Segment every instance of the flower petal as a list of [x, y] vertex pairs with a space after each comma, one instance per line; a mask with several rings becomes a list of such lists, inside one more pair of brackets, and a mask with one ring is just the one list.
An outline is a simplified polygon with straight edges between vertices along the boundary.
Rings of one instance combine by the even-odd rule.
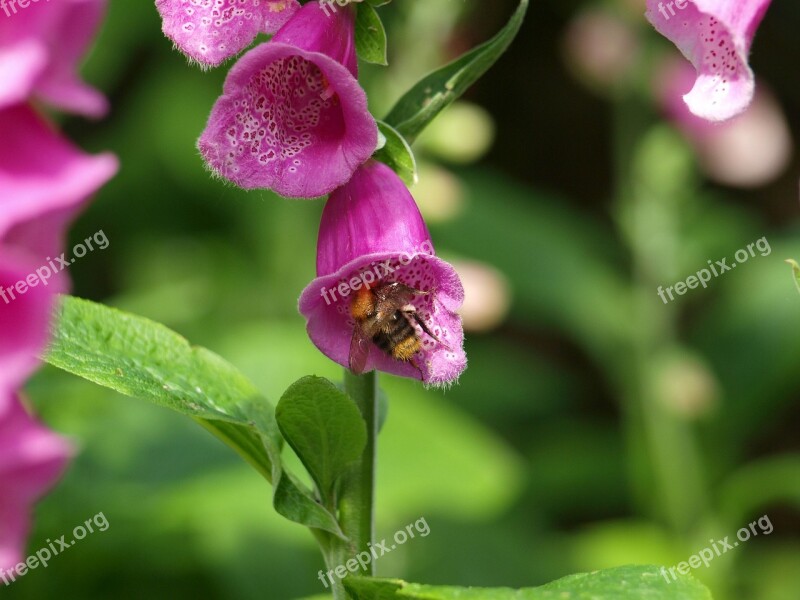
[[279, 31], [301, 7], [297, 0], [266, 0], [266, 4], [261, 11], [264, 13], [264, 22], [262, 28], [262, 33], [273, 34]]
[[358, 77], [355, 37], [355, 29], [356, 11], [353, 5], [337, 8], [333, 14], [328, 14], [318, 2], [308, 2], [275, 36], [272, 41], [288, 44], [306, 50], [325, 54], [347, 67], [354, 77]]
[[26, 40], [12, 46], [4, 47], [0, 46], [0, 110], [25, 102], [34, 92], [35, 86], [47, 64], [48, 53], [44, 45], [35, 40]]
[[755, 32], [769, 5], [771, 0], [743, 0], [735, 3], [725, 0], [688, 0], [684, 3], [666, 3], [655, 0], [647, 0], [647, 18], [659, 32], [672, 41], [697, 70], [697, 77], [694, 87], [684, 98], [691, 111], [697, 116], [712, 121], [722, 121], [733, 117], [745, 110], [750, 103], [754, 93], [754, 75], [748, 64], [748, 56]]
[[22, 559], [24, 544], [30, 528], [30, 515], [32, 504], [48, 491], [62, 475], [73, 450], [69, 443], [40, 424], [27, 413], [17, 397], [4, 392], [0, 397], [0, 569], [9, 568]]
[[[5, 136], [0, 147], [0, 252], [0, 385], [18, 386], [37, 367], [36, 357], [46, 342], [51, 308], [56, 294], [67, 291], [68, 281], [65, 275], [50, 268], [51, 260], [61, 255], [67, 226], [86, 200], [113, 175], [117, 167], [116, 159], [109, 155], [87, 156], [60, 137], [28, 106], [20, 105], [0, 111], [0, 129]], [[36, 284], [27, 283], [39, 269], [46, 269], [48, 277], [35, 278]]]
[[163, 20], [163, 32], [187, 56], [204, 65], [217, 66], [249, 46], [259, 33], [275, 33], [301, 7], [296, 0], [156, 0], [156, 6]]
[[[108, 107], [104, 97], [79, 79], [77, 72], [79, 62], [90, 46], [105, 12], [106, 0], [73, 0], [60, 2], [31, 4], [25, 9], [20, 8], [9, 19], [0, 14], [0, 65], [11, 65], [11, 70], [0, 69], [3, 84], [0, 88], [0, 109], [26, 99], [33, 93], [56, 107], [93, 117], [103, 116]], [[16, 58], [25, 55], [21, 62]]]
[[321, 220], [317, 256], [317, 276], [323, 276], [336, 272], [344, 265], [372, 253], [405, 251], [409, 253], [418, 253], [427, 249], [431, 243], [430, 234], [413, 198], [403, 182], [387, 165], [371, 159], [359, 168], [345, 186], [336, 190], [326, 204]]
[[[57, 278], [57, 283], [51, 286], [38, 285], [29, 288], [26, 283], [26, 278], [40, 266], [0, 246], [0, 332], [0, 388], [18, 388], [39, 365], [38, 354], [44, 349], [48, 335], [48, 324], [57, 293], [66, 287], [62, 278]], [[2, 417], [2, 409], [0, 405], [0, 417]]]
[[348, 181], [357, 167], [369, 158], [377, 145], [377, 125], [368, 110], [366, 95], [356, 80], [345, 67], [325, 54], [301, 49], [287, 44], [273, 41], [257, 47], [245, 54], [230, 71], [225, 83], [223, 95], [214, 106], [207, 126], [198, 143], [200, 152], [213, 171], [245, 189], [269, 188], [286, 197], [309, 198], [327, 194]]
[[66, 226], [85, 201], [113, 176], [117, 169], [117, 159], [109, 154], [87, 156], [53, 131], [48, 124], [29, 107], [20, 105], [0, 112], [0, 129], [3, 133], [3, 143], [0, 147], [0, 189], [4, 190], [0, 198], [0, 244], [23, 248], [44, 264], [46, 256], [55, 257], [60, 251]]

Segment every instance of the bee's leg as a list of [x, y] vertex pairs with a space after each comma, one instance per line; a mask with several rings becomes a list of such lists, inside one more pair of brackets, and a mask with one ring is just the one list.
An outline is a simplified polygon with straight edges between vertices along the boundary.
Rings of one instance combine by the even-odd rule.
[[421, 381], [424, 381], [424, 374], [422, 370], [415, 359], [413, 357], [409, 359], [409, 363], [419, 372]]
[[411, 309], [412, 310], [404, 310], [404, 313], [409, 317], [414, 319], [414, 320], [428, 336], [446, 348], [451, 349], [435, 335], [433, 333], [428, 327], [415, 310]]

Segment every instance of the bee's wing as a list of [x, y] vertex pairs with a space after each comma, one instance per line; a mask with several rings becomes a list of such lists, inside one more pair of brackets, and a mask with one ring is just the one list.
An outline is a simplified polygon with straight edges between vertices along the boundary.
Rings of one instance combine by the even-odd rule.
[[351, 341], [349, 356], [349, 364], [350, 370], [357, 374], [362, 374], [365, 369], [371, 346], [371, 341], [360, 324], [356, 324]]
[[400, 309], [408, 303], [410, 299], [406, 299], [403, 295], [396, 295], [383, 298], [379, 298], [376, 304], [376, 316], [375, 320], [384, 325], [388, 319], [398, 310]]
[[428, 293], [413, 288], [399, 282], [395, 282], [376, 291], [376, 296], [377, 300], [375, 309], [378, 315], [378, 321], [383, 321], [411, 302], [415, 295], [424, 295]]

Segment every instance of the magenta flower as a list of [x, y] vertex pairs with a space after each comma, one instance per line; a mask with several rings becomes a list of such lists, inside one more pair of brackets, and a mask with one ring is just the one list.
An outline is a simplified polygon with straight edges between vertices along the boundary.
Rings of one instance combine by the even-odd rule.
[[683, 94], [694, 84], [694, 71], [687, 62], [676, 59], [666, 61], [655, 69], [656, 76], [654, 88], [655, 96], [664, 113], [686, 137], [695, 150], [701, 170], [710, 178], [726, 185], [747, 188], [763, 186], [778, 177], [790, 163], [792, 154], [792, 140], [788, 124], [781, 108], [766, 85], [759, 84], [751, 104], [743, 113], [723, 123], [711, 123], [692, 114], [682, 99]]
[[106, 0], [76, 0], [32, 3], [23, 9], [18, 2], [0, 1], [0, 109], [24, 102], [30, 97], [35, 96], [61, 109], [93, 117], [102, 116], [107, 110], [107, 102], [103, 95], [80, 80], [77, 73], [78, 63], [89, 47], [103, 16]]
[[220, 176], [245, 189], [264, 188], [274, 190], [284, 197], [307, 198], [325, 195], [347, 182], [358, 167], [371, 156], [377, 145], [377, 125], [368, 110], [366, 95], [358, 83], [354, 37], [354, 12], [351, 6], [329, 17], [313, 1], [299, 10], [271, 41], [255, 48], [243, 56], [231, 70], [224, 85], [224, 93], [214, 106], [207, 126], [198, 143], [199, 150], [211, 169]]
[[672, 41], [697, 70], [697, 78], [691, 91], [683, 97], [693, 114], [710, 121], [723, 121], [738, 115], [748, 107], [754, 95], [754, 75], [748, 63], [748, 57], [755, 32], [770, 4], [770, 0], [680, 0], [676, 2], [662, 2], [654, 0], [647, 0], [647, 18], [660, 33]]
[[10, 569], [23, 560], [25, 544], [30, 529], [32, 507], [60, 478], [72, 453], [72, 448], [66, 440], [52, 433], [29, 415], [18, 398], [6, 392], [0, 391], [0, 570]]
[[[456, 313], [463, 301], [463, 288], [453, 266], [435, 256], [428, 231], [414, 200], [400, 179], [389, 167], [371, 160], [358, 169], [351, 180], [332, 194], [324, 209], [318, 240], [317, 277], [303, 292], [299, 301], [299, 310], [307, 320], [307, 329], [312, 342], [332, 360], [357, 372], [375, 369], [421, 380], [427, 384], [440, 385], [454, 382], [466, 367], [461, 320]], [[386, 326], [381, 332], [371, 327], [383, 318]], [[367, 327], [357, 315], [369, 315]], [[385, 311], [374, 303], [386, 300]], [[408, 337], [412, 333], [418, 344]]]
[[111, 177], [117, 168], [116, 158], [108, 155], [86, 156], [60, 137], [28, 106], [22, 104], [0, 111], [0, 126], [4, 143], [0, 145], [0, 302], [0, 461], [0, 570], [12, 567], [22, 560], [24, 544], [30, 525], [31, 506], [60, 478], [71, 452], [69, 445], [29, 416], [14, 393], [38, 365], [38, 355], [46, 344], [51, 312], [57, 293], [68, 290], [68, 282], [59, 259], [68, 223], [91, 194]]
[[163, 20], [163, 32], [185, 55], [203, 65], [217, 66], [250, 45], [259, 33], [275, 34], [300, 7], [298, 0], [156, 0], [156, 6]]
[[36, 357], [46, 341], [50, 309], [56, 294], [67, 290], [68, 283], [58, 259], [61, 255], [66, 228], [88, 198], [113, 175], [117, 167], [116, 159], [112, 155], [87, 156], [60, 137], [29, 107], [21, 105], [0, 111], [0, 129], [3, 133], [3, 142], [0, 146], [0, 231], [0, 368], [0, 386], [6, 385], [13, 389], [20, 385], [36, 366]]

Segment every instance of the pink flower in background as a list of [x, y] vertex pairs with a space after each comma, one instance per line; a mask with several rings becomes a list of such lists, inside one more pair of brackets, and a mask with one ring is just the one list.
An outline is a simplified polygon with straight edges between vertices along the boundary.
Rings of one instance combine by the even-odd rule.
[[70, 444], [62, 438], [52, 433], [28, 414], [18, 398], [4, 390], [0, 389], [0, 570], [12, 568], [24, 559], [26, 540], [30, 530], [33, 504], [53, 487], [63, 473], [72, 452]]
[[[0, 109], [24, 102], [34, 95], [60, 109], [93, 117], [102, 116], [107, 110], [107, 101], [98, 91], [82, 82], [77, 73], [78, 64], [90, 45], [102, 20], [106, 5], [106, 0], [56, 0], [58, 1], [32, 3], [23, 9], [17, 5], [6, 4], [4, 9], [0, 8]], [[12, 5], [16, 11], [12, 14]]]
[[748, 57], [755, 32], [772, 0], [681, 0], [677, 2], [663, 2], [655, 0], [647, 0], [647, 18], [659, 32], [673, 42], [696, 69], [697, 77], [693, 87], [683, 98], [693, 114], [710, 121], [724, 121], [741, 113], [749, 106], [754, 94], [754, 75], [748, 63]]
[[86, 156], [63, 139], [26, 104], [0, 110], [0, 129], [3, 133], [3, 142], [0, 146], [0, 255], [0, 418], [0, 569], [13, 567], [22, 559], [25, 540], [29, 530], [32, 506], [60, 477], [71, 453], [69, 445], [29, 416], [14, 393], [38, 365], [38, 356], [46, 345], [51, 313], [57, 294], [68, 289], [68, 280], [63, 272], [51, 272], [51, 259], [60, 256], [68, 224], [90, 196], [113, 175], [117, 167], [116, 159], [110, 155]]
[[274, 34], [301, 7], [296, 0], [156, 0], [156, 6], [163, 20], [163, 32], [188, 57], [204, 65], [217, 66], [229, 58], [237, 54], [249, 45], [259, 33]]
[[[307, 329], [312, 342], [327, 356], [341, 365], [361, 371], [378, 370], [422, 380], [427, 384], [438, 385], [454, 382], [466, 367], [461, 319], [456, 313], [463, 301], [463, 289], [457, 274], [451, 265], [435, 256], [427, 228], [412, 197], [401, 180], [389, 167], [371, 160], [358, 169], [349, 183], [335, 191], [327, 202], [320, 227], [317, 255], [317, 277], [303, 292], [299, 301], [299, 310], [307, 320]], [[409, 322], [420, 343], [418, 350], [406, 361], [390, 356], [385, 339], [369, 340], [364, 345], [355, 335], [357, 324], [352, 315], [355, 306], [368, 298], [368, 292], [379, 295], [382, 289], [387, 293], [392, 292], [413, 308], [418, 320], [411, 313], [386, 315], [393, 323], [392, 330], [399, 335]]]
[[19, 386], [37, 365], [36, 355], [40, 352], [46, 340], [50, 310], [56, 294], [67, 291], [68, 281], [64, 272], [55, 273], [45, 282], [31, 287], [24, 283], [18, 289], [16, 285], [60, 255], [68, 225], [91, 195], [110, 179], [117, 169], [117, 161], [112, 155], [87, 156], [60, 136], [28, 106], [21, 105], [0, 111], [0, 129], [3, 133], [3, 142], [0, 146], [0, 241], [0, 376], [0, 385]]
[[224, 85], [223, 95], [214, 106], [207, 127], [197, 144], [201, 153], [213, 172], [245, 189], [264, 188], [273, 190], [284, 197], [309, 198], [325, 195], [347, 182], [357, 168], [372, 155], [377, 145], [377, 125], [368, 110], [366, 95], [356, 79], [357, 63], [354, 38], [355, 12], [351, 6], [328, 18], [313, 1], [298, 11], [270, 42], [258, 46], [243, 56], [231, 70]]

